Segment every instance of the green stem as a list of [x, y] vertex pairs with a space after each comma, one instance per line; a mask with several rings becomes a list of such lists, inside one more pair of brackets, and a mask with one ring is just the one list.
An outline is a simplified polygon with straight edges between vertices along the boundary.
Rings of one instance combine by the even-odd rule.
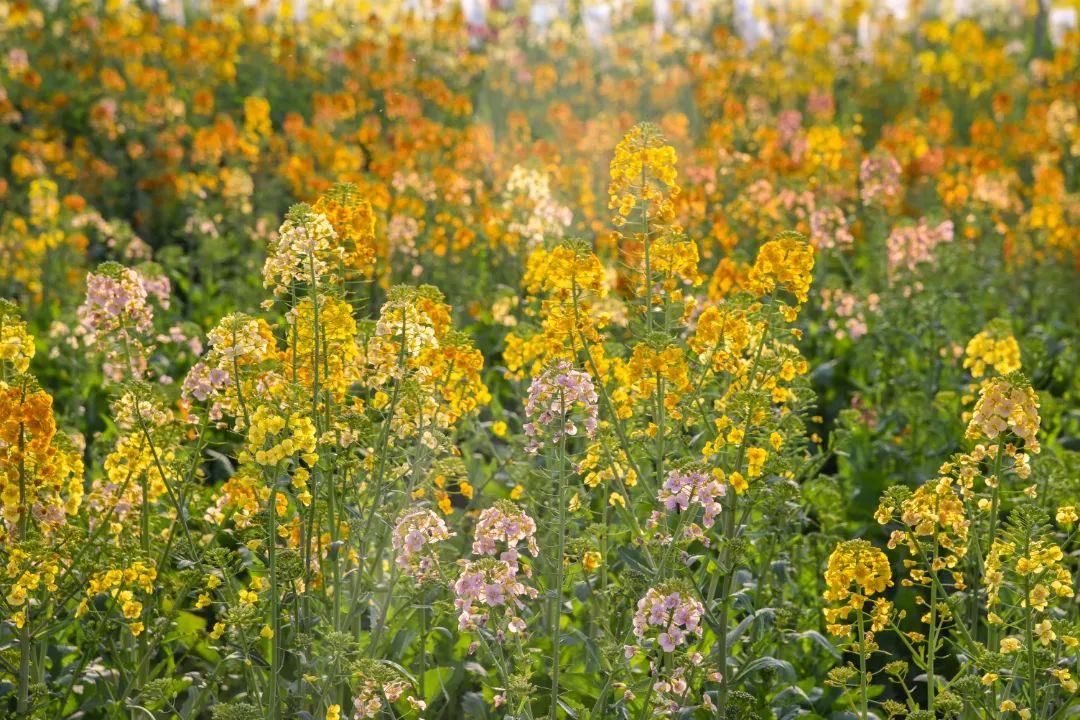
[[277, 483], [276, 477], [272, 477], [268, 505], [269, 520], [268, 545], [268, 568], [270, 579], [270, 604], [272, 636], [270, 642], [268, 704], [268, 720], [277, 720], [279, 711], [278, 700], [278, 672], [280, 661], [280, 617], [277, 570], [276, 563], [276, 539], [277, 535], [276, 508]]
[[[17, 715], [20, 719], [29, 717], [29, 687], [31, 651], [31, 643], [29, 621], [29, 603], [28, 598], [23, 607], [23, 624], [19, 631], [19, 668], [17, 686]], [[18, 538], [20, 545], [25, 541], [29, 528], [29, 509], [27, 505], [25, 451], [25, 424], [20, 421], [18, 446], [19, 450], [19, 490], [20, 502], [19, 507]], [[25, 383], [22, 390], [22, 402], [25, 402]]]
[[858, 647], [859, 655], [861, 702], [861, 716], [862, 720], [868, 720], [868, 693], [867, 682], [866, 659], [867, 652], [866, 650], [864, 617], [862, 608], [858, 608], [857, 613]]
[[[565, 552], [566, 534], [565, 492], [566, 488], [566, 439], [565, 432], [559, 441], [557, 493], [555, 500], [557, 517], [557, 551], [554, 566], [553, 592], [550, 611], [552, 639], [552, 674], [549, 716], [551, 720], [557, 720], [560, 677], [562, 589], [563, 591], [563, 561]], [[565, 413], [565, 398], [562, 404]]]
[[[1028, 707], [1036, 707], [1037, 697], [1037, 675], [1035, 649], [1034, 624], [1034, 613], [1031, 604], [1031, 574], [1024, 574], [1024, 602], [1025, 626], [1024, 630], [1027, 653], [1029, 680], [1028, 693]], [[1030, 555], [1030, 534], [1025, 545], [1025, 555]]]
[[[932, 580], [930, 591], [930, 612], [927, 651], [927, 698], [929, 711], [933, 713], [935, 709], [936, 680], [935, 673], [935, 664], [938, 635], [937, 610], [938, 583]], [[933, 561], [929, 569], [930, 574], [936, 579], [940, 547], [935, 533]]]
[[[145, 626], [143, 632], [139, 634], [137, 665], [137, 688], [140, 692], [148, 680], [149, 668], [149, 631], [151, 602], [149, 598], [143, 606], [142, 619]], [[152, 561], [150, 542], [149, 482], [148, 471], [144, 471], [140, 476], [141, 490], [140, 531], [140, 545], [143, 556], [148, 561]]]

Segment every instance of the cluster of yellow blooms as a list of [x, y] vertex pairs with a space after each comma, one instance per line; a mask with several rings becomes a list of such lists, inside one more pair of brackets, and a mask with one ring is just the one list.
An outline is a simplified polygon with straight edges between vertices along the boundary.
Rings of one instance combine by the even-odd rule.
[[609, 207], [618, 211], [612, 220], [616, 228], [627, 227], [631, 213], [636, 209], [640, 215], [632, 233], [616, 230], [611, 240], [617, 244], [621, 258], [635, 274], [633, 291], [636, 296], [645, 300], [641, 308], [650, 323], [655, 304], [676, 303], [683, 301], [683, 286], [698, 286], [704, 279], [698, 271], [699, 256], [697, 243], [687, 237], [676, 220], [675, 202], [681, 192], [677, 182], [676, 153], [656, 127], [646, 122], [633, 127], [616, 147], [610, 166]]
[[154, 586], [157, 579], [157, 571], [151, 564], [141, 561], [135, 561], [124, 567], [97, 572], [89, 580], [85, 597], [81, 602], [76, 612], [76, 618], [83, 615], [89, 610], [89, 601], [96, 596], [104, 594], [109, 596], [115, 601], [123, 616], [132, 635], [139, 636], [145, 629], [145, 625], [141, 618], [143, 614], [143, 603], [135, 593], [140, 592], [144, 598], [154, 594]]
[[27, 605], [32, 602], [32, 596], [35, 591], [43, 590], [47, 593], [55, 593], [58, 588], [56, 582], [61, 572], [57, 560], [52, 556], [38, 558], [17, 547], [10, 548], [4, 573], [5, 581], [10, 584], [5, 599], [9, 606], [14, 610], [10, 618], [17, 628], [22, 629], [27, 621]]
[[[287, 313], [286, 318], [290, 325], [289, 345], [284, 362], [286, 367], [295, 368], [295, 380], [312, 393], [317, 385], [323, 391], [328, 392], [335, 402], [341, 402], [351, 384], [359, 379], [359, 362], [360, 350], [357, 345], [357, 327], [352, 306], [347, 302], [328, 294], [320, 293], [318, 297], [304, 297]], [[314, 331], [318, 327], [317, 339]]]
[[337, 234], [342, 248], [342, 259], [349, 274], [356, 274], [360, 277], [369, 278], [373, 275], [377, 253], [375, 227], [375, 216], [370, 201], [363, 196], [355, 185], [347, 183], [340, 183], [327, 190], [313, 205], [314, 212], [325, 216]]
[[[88, 506], [96, 518], [109, 518], [110, 532], [115, 536], [132, 529], [126, 522], [130, 513], [139, 509], [144, 502], [155, 503], [166, 493], [166, 479], [158, 465], [159, 460], [168, 468], [176, 458], [174, 447], [153, 448], [141, 431], [120, 436], [104, 461], [105, 478], [95, 479], [87, 499]], [[145, 479], [146, 497], [141, 488]]]
[[1007, 324], [1002, 321], [995, 321], [973, 337], [966, 346], [963, 367], [970, 370], [973, 378], [978, 379], [983, 377], [989, 368], [994, 370], [997, 375], [1004, 376], [1021, 369], [1020, 349]]
[[[958, 566], [967, 551], [967, 540], [970, 523], [963, 500], [951, 478], [942, 477], [919, 486], [913, 493], [896, 503], [889, 496], [883, 497], [875, 516], [883, 526], [897, 519], [904, 528], [892, 531], [888, 545], [891, 549], [902, 544], [907, 547], [911, 558], [904, 560], [910, 576], [900, 582], [905, 586], [919, 585], [930, 587], [942, 571], [951, 571], [954, 586], [961, 591], [965, 586], [965, 580]], [[923, 546], [926, 541], [933, 543], [937, 551], [928, 557]]]
[[[1065, 556], [1058, 544], [1041, 540], [1033, 540], [1023, 553], [1018, 553], [1016, 543], [998, 539], [994, 543], [986, 558], [984, 583], [987, 590], [987, 607], [991, 610], [1001, 602], [1000, 594], [1007, 570], [1011, 570], [1021, 577], [1033, 578], [1035, 584], [1030, 587], [1026, 597], [1020, 600], [1020, 607], [1030, 607], [1039, 612], [1046, 611], [1048, 602], [1052, 597], [1068, 599], [1074, 596], [1071, 572], [1061, 564]], [[989, 624], [1001, 624], [1001, 618], [991, 611]]]
[[278, 409], [267, 405], [261, 405], [253, 412], [247, 434], [247, 448], [241, 454], [239, 458], [242, 463], [253, 462], [259, 465], [273, 467], [290, 457], [297, 456], [310, 466], [317, 462], [315, 427], [310, 417], [298, 412], [293, 412], [287, 417], [279, 414]]
[[676, 421], [682, 419], [678, 406], [683, 397], [692, 391], [689, 368], [683, 349], [673, 344], [659, 350], [642, 341], [634, 347], [627, 366], [628, 373], [634, 380], [631, 390], [632, 399], [636, 402], [646, 401], [656, 393], [659, 383], [663, 382], [666, 390], [663, 401], [669, 416]]
[[676, 154], [673, 147], [666, 144], [663, 137], [654, 125], [643, 123], [633, 127], [617, 145], [610, 165], [609, 208], [617, 210], [615, 224], [620, 226], [639, 204], [647, 222], [651, 219], [661, 223], [670, 222], [674, 216], [674, 208], [669, 195], [678, 195], [679, 189], [676, 183]]
[[[889, 548], [904, 545], [909, 550], [901, 586], [921, 590], [913, 599], [926, 610], [920, 619], [929, 632], [900, 631], [909, 648], [926, 643], [913, 659], [929, 673], [934, 672], [934, 655], [944, 633], [953, 632], [953, 640], [977, 655], [982, 641], [978, 626], [985, 628], [988, 647], [1004, 656], [1022, 652], [1024, 660], [1008, 670], [1008, 661], [985, 660], [981, 681], [1000, 710], [1031, 719], [1032, 710], [1051, 689], [1040, 680], [1049, 673], [1066, 696], [1075, 692], [1077, 684], [1069, 670], [1059, 666], [1054, 659], [1075, 651], [1080, 641], [1054, 620], [1062, 615], [1052, 606], [1072, 603], [1076, 589], [1063, 545], [1050, 535], [1033, 500], [1037, 497], [1035, 485], [1016, 492], [1007, 481], [1010, 475], [1024, 481], [1031, 473], [1027, 452], [1038, 453], [1039, 400], [1028, 382], [1015, 369], [1019, 358], [1009, 349], [1011, 337], [1000, 333], [994, 341], [988, 329], [969, 344], [969, 366], [976, 377], [1002, 361], [1009, 374], [986, 380], [965, 435], [978, 444], [941, 465], [940, 476], [912, 490], [895, 486], [883, 496], [875, 517], [882, 524], [899, 523], [890, 535]], [[889, 578], [888, 560], [881, 554], [879, 573], [857, 569], [878, 551], [859, 540], [839, 544], [826, 569], [827, 601], [845, 600], [852, 577], [875, 579], [878, 593], [885, 588], [880, 578]], [[825, 609], [832, 633], [850, 637], [851, 627], [836, 622], [860, 607], [866, 598], [855, 596], [856, 606]], [[1075, 506], [1058, 507], [1055, 519], [1066, 529], [1078, 520]], [[891, 609], [882, 611], [878, 628], [890, 624]], [[1011, 679], [998, 684], [1005, 671]], [[1036, 650], [1053, 648], [1053, 655]], [[862, 595], [873, 594], [864, 585]], [[972, 607], [961, 614], [964, 603]], [[1022, 677], [1023, 688], [1014, 684]], [[1008, 506], [1009, 522], [1003, 519]]]
[[9, 366], [17, 373], [25, 373], [29, 368], [30, 362], [35, 354], [34, 338], [28, 334], [25, 323], [20, 316], [13, 304], [6, 300], [0, 300], [0, 367], [5, 368]]
[[[754, 264], [748, 273], [748, 282], [753, 291], [760, 295], [766, 295], [782, 288], [793, 294], [799, 303], [806, 302], [812, 279], [812, 272], [814, 265], [814, 248], [808, 245], [793, 234], [782, 233], [778, 238], [763, 245]], [[794, 319], [792, 314], [789, 321]]]
[[[528, 328], [517, 329], [507, 334], [503, 356], [509, 377], [520, 379], [527, 374], [536, 376], [548, 363], [572, 357], [589, 345], [595, 362], [601, 372], [607, 372], [608, 364], [603, 348], [601, 331], [609, 324], [609, 316], [598, 307], [610, 291], [608, 276], [598, 257], [580, 242], [564, 242], [549, 250], [539, 247], [531, 253], [527, 261], [522, 283], [527, 293], [527, 313], [541, 318], [540, 331], [532, 331]], [[539, 308], [532, 308], [538, 302]]]
[[984, 439], [993, 440], [1007, 430], [1024, 442], [1024, 448], [1033, 453], [1039, 453], [1040, 447], [1037, 435], [1040, 426], [1039, 401], [1033, 389], [1019, 374], [992, 380], [982, 389], [966, 433], [969, 439]]
[[15, 539], [8, 528], [19, 527], [24, 535], [27, 524], [33, 522], [46, 532], [64, 523], [66, 517], [78, 511], [83, 497], [83, 466], [81, 453], [71, 439], [57, 430], [52, 410], [52, 397], [43, 390], [34, 388], [32, 379], [24, 377], [17, 387], [0, 380], [0, 511], [7, 527], [0, 525], [0, 541]]
[[[893, 584], [891, 568], [886, 554], [865, 540], [850, 540], [838, 544], [830, 555], [824, 577], [827, 588], [823, 597], [828, 603], [839, 603], [839, 607], [828, 607], [824, 611], [829, 631], [835, 635], [848, 637], [852, 634], [853, 626], [850, 616], [863, 613], [867, 601], [873, 596], [882, 593]], [[871, 632], [879, 632], [887, 626], [891, 612], [891, 603], [880, 597], [875, 603], [871, 613]]]

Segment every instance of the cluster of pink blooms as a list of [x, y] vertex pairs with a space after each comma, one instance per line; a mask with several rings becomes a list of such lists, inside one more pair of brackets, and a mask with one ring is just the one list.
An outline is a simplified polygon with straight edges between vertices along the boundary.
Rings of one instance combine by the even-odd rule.
[[149, 277], [134, 269], [109, 261], [87, 276], [87, 289], [85, 299], [77, 311], [78, 324], [74, 333], [81, 337], [84, 344], [105, 353], [103, 369], [107, 377], [116, 383], [126, 377], [141, 378], [145, 374], [147, 349], [142, 340], [153, 329], [153, 311], [148, 300], [152, 293], [163, 307], [168, 307], [169, 281], [163, 276]]
[[420, 227], [418, 221], [411, 216], [396, 214], [391, 217], [387, 227], [387, 237], [391, 251], [408, 257], [417, 257], [419, 252], [414, 239], [420, 235]]
[[161, 273], [157, 265], [152, 263], [148, 265], [151, 271], [144, 271], [138, 272], [142, 285], [148, 296], [153, 296], [162, 309], [168, 309], [170, 304], [170, 299], [171, 285], [168, 277]]
[[799, 221], [806, 221], [809, 226], [809, 241], [818, 250], [832, 249], [837, 247], [849, 248], [855, 243], [848, 218], [841, 207], [827, 203], [822, 205], [819, 197], [809, 190], [796, 191], [790, 188], [781, 188], [774, 190], [770, 182], [762, 180], [754, 184], [747, 192], [747, 196], [753, 205], [759, 208], [780, 209], [791, 214]]
[[205, 401], [211, 394], [224, 388], [230, 381], [231, 377], [228, 371], [220, 367], [209, 367], [201, 361], [194, 365], [188, 373], [183, 384], [183, 394], [194, 398], [201, 402]]
[[1023, 213], [1024, 204], [1015, 186], [1023, 185], [1015, 173], [995, 173], [985, 172], [977, 175], [974, 180], [971, 196], [974, 201], [981, 202], [992, 208], [1001, 212], [1008, 212]]
[[[357, 720], [380, 717], [383, 712], [384, 700], [390, 704], [397, 702], [409, 688], [408, 684], [400, 679], [387, 682], [381, 684], [371, 679], [365, 681], [354, 700], [355, 713], [352, 719]], [[405, 699], [414, 709], [421, 710], [426, 709], [426, 703], [422, 700], [410, 696]]]
[[848, 221], [843, 211], [838, 207], [815, 209], [810, 215], [810, 243], [818, 250], [832, 249], [838, 246], [843, 247], [851, 247], [854, 242], [854, 237], [850, 230]]
[[584, 414], [584, 426], [587, 436], [591, 437], [595, 434], [598, 423], [598, 397], [592, 379], [587, 373], [573, 369], [569, 361], [560, 360], [532, 380], [525, 408], [526, 414], [532, 421], [525, 424], [524, 430], [529, 442], [525, 450], [529, 453], [536, 453], [543, 444], [542, 434], [545, 429], [551, 429], [551, 442], [556, 442], [565, 436], [575, 436], [579, 430], [571, 412], [578, 406]]
[[[519, 576], [527, 578], [531, 575], [529, 568], [520, 566], [517, 546], [524, 542], [534, 557], [540, 554], [534, 534], [537, 528], [534, 520], [512, 502], [500, 501], [482, 512], [474, 532], [473, 553], [482, 558], [467, 563], [453, 586], [456, 594], [455, 605], [460, 612], [459, 627], [464, 630], [487, 625], [492, 608], [507, 606], [506, 628], [513, 633], [523, 632], [526, 626], [524, 620], [514, 612], [524, 606], [521, 597], [536, 598], [537, 590], [526, 585]], [[501, 640], [503, 632], [501, 627], [496, 630], [497, 637]], [[500, 545], [506, 548], [500, 554]]]
[[854, 294], [841, 289], [821, 289], [822, 301], [822, 311], [831, 311], [836, 316], [828, 318], [827, 325], [839, 341], [849, 336], [852, 340], [858, 340], [868, 332], [866, 313], [876, 314], [880, 306], [880, 296], [873, 292], [863, 301]]
[[886, 207], [891, 205], [900, 198], [903, 188], [901, 181], [902, 167], [895, 157], [885, 152], [881, 152], [870, 155], [863, 160], [860, 169], [860, 197], [864, 206], [869, 206], [876, 203]]
[[[701, 621], [704, 611], [702, 603], [690, 596], [687, 592], [677, 589], [667, 590], [653, 587], [639, 600], [633, 622], [634, 632], [640, 643], [653, 637], [655, 632], [660, 631], [655, 636], [656, 644], [665, 652], [671, 652], [693, 635], [701, 636], [703, 632]], [[637, 650], [632, 646], [627, 646], [626, 655], [630, 658]]]
[[788, 109], [780, 112], [777, 117], [776, 128], [778, 132], [778, 138], [781, 144], [787, 146], [795, 139], [803, 127], [803, 117], [800, 111], [792, 109]]
[[72, 220], [73, 227], [80, 228], [91, 228], [101, 236], [99, 240], [111, 251], [110, 256], [124, 259], [129, 262], [149, 261], [152, 256], [152, 249], [148, 244], [136, 235], [128, 223], [121, 220], [106, 221], [98, 212], [88, 211], [75, 216]]
[[835, 101], [832, 93], [815, 88], [811, 88], [807, 100], [807, 110], [810, 115], [816, 118], [823, 119], [830, 119], [835, 113]]
[[[153, 313], [148, 301], [148, 291], [146, 279], [135, 269], [121, 266], [115, 263], [105, 263], [97, 272], [88, 273], [86, 297], [83, 303], [78, 309], [77, 316], [87, 342], [92, 344], [102, 337], [114, 334], [147, 333], [152, 329]], [[166, 298], [168, 293], [168, 279], [163, 279]]]
[[[690, 663], [676, 667], [663, 675], [656, 677], [653, 686], [659, 705], [654, 711], [654, 716], [677, 715], [686, 710], [688, 696], [693, 687], [687, 679], [687, 674], [693, 669], [701, 665], [703, 658], [700, 653], [694, 653], [689, 657]], [[707, 711], [715, 714], [717, 709], [712, 699], [708, 693], [703, 693], [701, 697], [702, 706]], [[708, 679], [714, 682], [719, 682], [721, 678], [720, 674], [714, 671], [707, 674]]]
[[[536, 598], [538, 593], [536, 589], [525, 585], [518, 576], [516, 564], [492, 558], [484, 558], [468, 562], [464, 567], [460, 576], [453, 586], [456, 595], [455, 606], [459, 611], [459, 630], [472, 630], [487, 625], [491, 617], [491, 609], [507, 607], [507, 629], [512, 633], [521, 633], [526, 629], [526, 622], [515, 612], [525, 606], [522, 598]], [[504, 636], [501, 627], [496, 630], [496, 638], [501, 642]]]
[[[126, 485], [108, 480], [107, 476], [94, 480], [86, 499], [86, 506], [88, 510], [88, 523], [91, 530], [96, 530], [105, 518], [122, 527], [135, 505], [130, 490], [131, 484]], [[120, 442], [130, 442], [128, 439]]]
[[174, 325], [165, 333], [160, 333], [156, 336], [156, 340], [160, 343], [166, 344], [185, 345], [191, 353], [197, 356], [203, 352], [203, 344], [198, 334], [193, 332], [189, 335], [187, 330], [180, 325]]
[[952, 221], [945, 221], [932, 228], [925, 218], [921, 218], [917, 226], [903, 226], [894, 228], [887, 240], [888, 271], [891, 277], [902, 268], [912, 273], [920, 264], [933, 262], [935, 258], [935, 250], [939, 244], [952, 242], [954, 234], [954, 227]]
[[717, 499], [726, 496], [726, 487], [718, 480], [704, 472], [672, 470], [668, 474], [658, 493], [658, 499], [666, 510], [671, 511], [685, 512], [693, 505], [699, 506], [704, 510], [703, 523], [706, 528], [712, 528], [723, 507]]
[[426, 547], [449, 539], [454, 536], [441, 518], [429, 509], [407, 510], [399, 519], [393, 531], [392, 542], [397, 555], [396, 561], [398, 565], [407, 576], [422, 580], [430, 576], [437, 563], [437, 558], [432, 552], [425, 552]]
[[474, 532], [473, 553], [480, 556], [492, 556], [499, 553], [499, 544], [505, 545], [505, 550], [499, 555], [500, 559], [509, 563], [517, 570], [518, 551], [516, 546], [524, 540], [532, 556], [537, 557], [539, 551], [535, 535], [537, 527], [535, 521], [513, 502], [501, 501], [482, 511]]

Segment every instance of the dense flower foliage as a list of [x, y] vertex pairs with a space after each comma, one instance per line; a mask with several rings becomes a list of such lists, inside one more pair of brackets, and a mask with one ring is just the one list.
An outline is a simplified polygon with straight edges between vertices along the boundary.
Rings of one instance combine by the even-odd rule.
[[853, 718], [1065, 720], [1079, 710], [1080, 341], [1074, 316], [1080, 257], [1080, 130], [1076, 14], [1064, 2], [911, 7], [847, 2], [808, 11], [793, 3], [555, 2], [157, 3], [0, 2], [0, 417], [0, 715], [6, 718], [380, 719]]

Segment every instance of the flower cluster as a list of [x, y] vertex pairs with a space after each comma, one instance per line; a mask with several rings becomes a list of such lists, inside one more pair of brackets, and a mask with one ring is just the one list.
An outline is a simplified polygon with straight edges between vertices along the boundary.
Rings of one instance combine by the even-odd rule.
[[665, 144], [664, 139], [656, 127], [646, 122], [633, 127], [623, 138], [616, 147], [614, 156], [610, 164], [609, 208], [617, 211], [615, 218], [616, 225], [624, 224], [633, 209], [641, 203], [645, 214], [660, 222], [670, 221], [674, 211], [669, 195], [677, 195], [679, 190], [676, 184], [676, 153], [672, 146]]
[[685, 512], [693, 505], [697, 505], [704, 511], [702, 521], [705, 528], [711, 528], [722, 510], [719, 498], [726, 496], [726, 486], [714, 476], [701, 471], [691, 470], [672, 470], [668, 474], [658, 493], [658, 500], [667, 511]]
[[241, 461], [252, 461], [261, 466], [274, 466], [291, 457], [297, 456], [310, 466], [317, 462], [315, 426], [311, 418], [301, 412], [293, 412], [289, 414], [280, 414], [279, 409], [268, 405], [261, 405], [251, 414], [251, 424], [247, 431], [247, 448], [241, 457]]
[[984, 386], [975, 407], [966, 432], [967, 438], [993, 440], [1007, 431], [1023, 441], [1025, 449], [1038, 454], [1040, 446], [1037, 436], [1040, 424], [1039, 401], [1034, 391], [1021, 375], [1014, 374], [1007, 377], [994, 379]]
[[271, 328], [265, 321], [241, 314], [235, 314], [224, 317], [208, 335], [208, 352], [188, 372], [183, 383], [182, 394], [186, 400], [210, 401], [209, 418], [216, 422], [222, 422], [225, 416], [236, 418], [242, 423], [246, 423], [243, 395], [260, 395], [266, 390], [268, 377], [252, 377], [252, 371], [276, 356], [275, 340]]
[[882, 152], [865, 157], [860, 166], [859, 176], [860, 186], [859, 192], [862, 203], [867, 206], [879, 205], [889, 209], [902, 197], [903, 189], [901, 182], [902, 167], [895, 157], [891, 153]]
[[545, 172], [515, 165], [511, 170], [503, 192], [504, 207], [515, 212], [515, 218], [507, 224], [507, 231], [522, 237], [525, 247], [531, 250], [541, 246], [547, 238], [561, 238], [572, 221], [573, 214], [570, 208], [559, 204], [552, 195], [549, 176]]
[[41, 594], [54, 594], [59, 588], [57, 581], [60, 574], [60, 569], [55, 556], [36, 557], [18, 547], [11, 547], [2, 574], [7, 584], [4, 599], [11, 609], [10, 620], [15, 627], [20, 630], [27, 626], [29, 611], [47, 604], [42, 602]]
[[299, 282], [315, 288], [327, 283], [329, 275], [340, 261], [344, 261], [344, 251], [333, 226], [324, 214], [314, 212], [308, 205], [293, 206], [269, 247], [263, 269], [263, 284], [279, 298], [285, 295]]
[[[353, 698], [354, 713], [351, 720], [360, 720], [379, 717], [383, 715], [388, 705], [392, 705], [404, 697], [409, 706], [414, 710], [422, 710], [427, 706], [424, 701], [408, 693], [412, 687], [404, 675], [388, 665], [367, 661], [361, 661], [355, 665], [352, 675], [354, 685], [358, 687]], [[331, 708], [336, 708], [335, 713], [340, 713], [340, 707], [332, 704]], [[331, 720], [331, 714], [328, 710], [327, 720]]]
[[952, 242], [954, 234], [954, 224], [947, 220], [932, 228], [924, 217], [914, 227], [905, 225], [894, 228], [887, 239], [887, 259], [890, 276], [894, 277], [902, 270], [913, 273], [920, 264], [934, 264], [936, 247], [944, 243]]
[[537, 598], [537, 590], [524, 584], [518, 575], [516, 564], [492, 558], [484, 558], [467, 562], [463, 567], [460, 575], [453, 585], [455, 596], [454, 606], [459, 612], [459, 629], [472, 630], [490, 625], [495, 614], [505, 614], [504, 620], [496, 631], [497, 637], [501, 642], [504, 627], [512, 633], [519, 634], [525, 631], [527, 622], [517, 613], [526, 606], [523, 599]]
[[[695, 636], [700, 637], [705, 633], [701, 622], [705, 612], [702, 603], [687, 593], [685, 589], [672, 587], [652, 587], [639, 599], [633, 621], [633, 631], [640, 644], [652, 639], [663, 652], [672, 652]], [[628, 649], [627, 653], [632, 653], [634, 649]]]
[[[516, 569], [518, 556], [517, 548], [520, 542], [525, 542], [530, 553], [534, 556], [540, 554], [535, 535], [537, 529], [535, 521], [517, 505], [508, 501], [501, 501], [482, 511], [475, 527], [472, 551], [474, 555], [486, 556], [497, 555]], [[499, 545], [504, 545], [505, 549], [500, 554]]]
[[[362, 277], [371, 277], [375, 271], [375, 263], [378, 252], [375, 228], [375, 213], [371, 203], [353, 183], [338, 183], [327, 190], [315, 203], [312, 208], [314, 214], [324, 216], [334, 231], [341, 246], [342, 258], [346, 268]], [[324, 226], [320, 231], [325, 232]]]
[[[824, 577], [827, 588], [823, 598], [830, 603], [839, 603], [838, 607], [825, 608], [824, 613], [831, 633], [840, 636], [850, 636], [852, 632], [851, 614], [864, 612], [865, 603], [873, 596], [882, 593], [893, 584], [891, 566], [885, 553], [864, 540], [852, 540], [839, 543], [830, 556]], [[882, 630], [889, 619], [891, 605], [887, 600], [878, 599], [873, 607], [871, 629], [875, 632]]]
[[993, 322], [973, 337], [966, 346], [963, 367], [970, 370], [973, 378], [978, 379], [983, 377], [989, 367], [999, 375], [1004, 376], [1021, 370], [1020, 349], [1007, 324], [1001, 320]]
[[146, 370], [146, 355], [149, 350], [145, 343], [153, 328], [153, 310], [149, 302], [151, 296], [156, 297], [163, 307], [167, 307], [169, 281], [162, 276], [144, 272], [108, 261], [88, 275], [85, 300], [76, 313], [79, 323], [76, 331], [87, 345], [105, 353], [107, 374], [115, 381], [128, 377], [141, 378]]
[[0, 362], [7, 364], [18, 373], [24, 373], [29, 369], [29, 365], [35, 354], [34, 338], [27, 332], [26, 324], [20, 316], [14, 304], [4, 300], [0, 300]]
[[532, 380], [524, 411], [531, 421], [525, 425], [525, 432], [530, 441], [526, 450], [535, 454], [546, 442], [557, 443], [564, 437], [577, 435], [578, 428], [574, 410], [578, 409], [584, 417], [583, 423], [586, 436], [592, 437], [598, 428], [598, 396], [589, 373], [573, 369], [568, 361], [558, 361]]
[[799, 303], [806, 302], [811, 281], [814, 264], [814, 250], [793, 233], [781, 233], [777, 238], [762, 245], [755, 261], [748, 274], [748, 284], [757, 295], [767, 295], [779, 289], [783, 289], [795, 296]]
[[826, 323], [838, 341], [849, 338], [854, 342], [866, 335], [869, 329], [869, 318], [880, 313], [880, 296], [873, 292], [864, 299], [842, 289], [821, 289], [821, 309], [831, 315]]
[[444, 521], [430, 510], [424, 509], [404, 511], [393, 529], [392, 542], [397, 555], [396, 562], [405, 574], [422, 581], [430, 575], [437, 561], [428, 550], [428, 547], [447, 540], [454, 536], [448, 529]]
[[137, 270], [114, 263], [105, 263], [87, 277], [87, 289], [86, 298], [78, 313], [81, 326], [85, 331], [87, 342], [93, 344], [99, 338], [104, 338], [116, 333], [123, 335], [139, 333], [146, 334], [152, 329], [153, 312], [148, 303], [147, 285], [143, 277]]
[[127, 627], [133, 636], [140, 636], [146, 629], [143, 619], [144, 604], [141, 599], [154, 594], [157, 571], [151, 564], [137, 560], [122, 567], [101, 571], [91, 577], [86, 592], [86, 596], [80, 605], [77, 616], [84, 614], [89, 610], [91, 600], [100, 595], [106, 595], [111, 598], [121, 613]]
[[45, 391], [31, 387], [16, 387], [0, 381], [0, 509], [4, 523], [0, 531], [0, 540], [22, 539], [30, 522], [46, 533], [63, 524], [68, 516], [78, 512], [83, 496], [83, 468], [81, 451], [70, 438], [58, 432], [52, 410], [53, 398]]

